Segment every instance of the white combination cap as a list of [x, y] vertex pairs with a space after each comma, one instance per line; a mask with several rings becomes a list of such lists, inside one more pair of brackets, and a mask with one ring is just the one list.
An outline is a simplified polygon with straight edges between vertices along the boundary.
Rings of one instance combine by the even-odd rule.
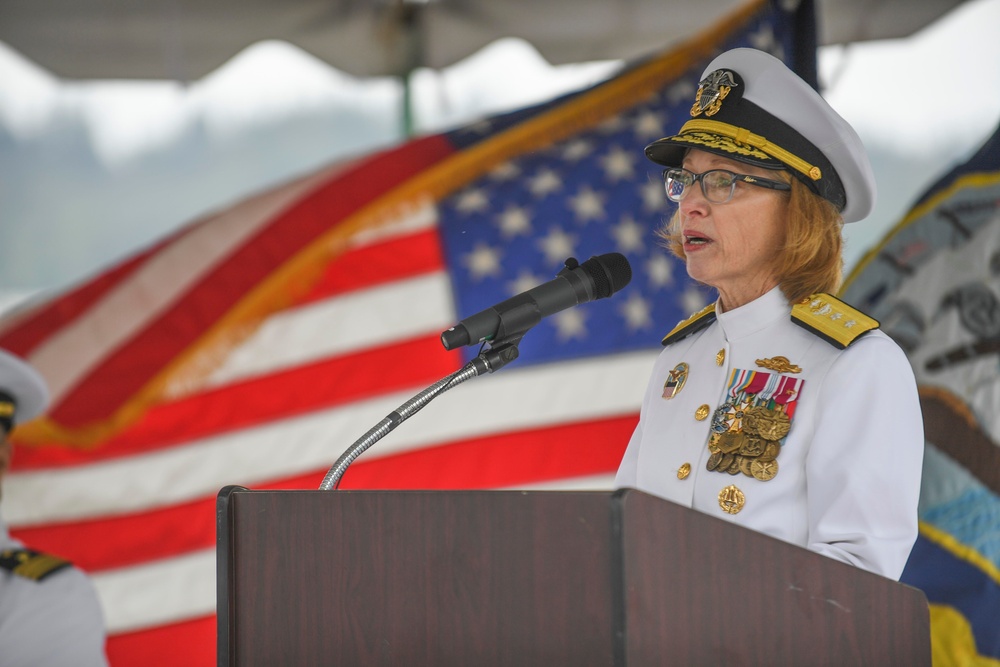
[[765, 52], [747, 48], [726, 51], [712, 61], [703, 74], [688, 120], [677, 135], [663, 138], [645, 147], [647, 157], [660, 165], [679, 167], [687, 150], [693, 148], [715, 153], [731, 159], [765, 168], [787, 169], [817, 194], [836, 205], [846, 223], [859, 221], [871, 214], [876, 198], [875, 179], [866, 151], [857, 133], [817, 92], [778, 59]]
[[33, 367], [18, 357], [0, 349], [0, 420], [9, 428], [37, 417], [46, 409], [49, 403], [49, 391], [43, 378]]

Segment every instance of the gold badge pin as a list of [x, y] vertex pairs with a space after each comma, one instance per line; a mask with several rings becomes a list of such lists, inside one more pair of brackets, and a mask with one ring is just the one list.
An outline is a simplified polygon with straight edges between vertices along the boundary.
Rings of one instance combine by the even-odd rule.
[[690, 463], [683, 463], [679, 468], [676, 473], [679, 480], [683, 480], [687, 478], [691, 471], [691, 467]]
[[665, 382], [663, 387], [662, 398], [669, 400], [678, 394], [682, 389], [688, 377], [690, 368], [687, 363], [682, 362], [676, 365], [673, 369], [668, 372], [668, 377]]
[[734, 515], [740, 512], [743, 508], [746, 501], [744, 493], [734, 485], [729, 485], [721, 490], [718, 497], [719, 505], [726, 513]]
[[781, 356], [777, 356], [772, 358], [758, 359], [755, 362], [758, 366], [781, 373], [788, 373], [795, 374], [800, 373], [802, 369], [798, 366], [791, 363], [787, 357]]

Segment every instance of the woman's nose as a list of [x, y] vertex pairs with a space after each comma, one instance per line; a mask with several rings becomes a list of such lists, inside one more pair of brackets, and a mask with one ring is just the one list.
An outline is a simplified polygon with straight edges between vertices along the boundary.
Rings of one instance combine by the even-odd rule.
[[680, 211], [685, 215], [692, 213], [704, 213], [710, 205], [703, 192], [700, 181], [692, 184], [688, 187], [683, 198], [678, 204]]

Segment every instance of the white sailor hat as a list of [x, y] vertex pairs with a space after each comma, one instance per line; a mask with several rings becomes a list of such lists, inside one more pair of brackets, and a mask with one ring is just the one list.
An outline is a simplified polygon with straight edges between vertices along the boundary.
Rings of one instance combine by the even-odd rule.
[[29, 421], [43, 412], [49, 404], [49, 391], [43, 378], [34, 368], [19, 358], [3, 350], [0, 350], [0, 424], [9, 429], [18, 424]]
[[876, 188], [873, 172], [863, 144], [854, 129], [811, 87], [789, 69], [782, 61], [762, 51], [742, 48], [725, 52], [711, 62], [703, 73], [689, 119], [678, 134], [655, 141], [644, 149], [648, 158], [664, 166], [680, 166], [687, 149], [696, 148], [760, 167], [789, 170], [815, 193], [835, 204], [846, 223], [862, 220], [870, 214], [875, 204]]

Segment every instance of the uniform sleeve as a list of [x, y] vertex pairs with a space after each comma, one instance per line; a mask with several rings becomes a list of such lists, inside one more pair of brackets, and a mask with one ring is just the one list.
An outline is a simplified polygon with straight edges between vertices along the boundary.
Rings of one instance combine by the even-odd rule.
[[[50, 623], [58, 622], [62, 635], [67, 639], [58, 653], [60, 659], [66, 658], [66, 665], [72, 664], [78, 667], [107, 667], [108, 663], [106, 657], [106, 633], [103, 612], [95, 589], [91, 580], [83, 571], [73, 568], [64, 573], [73, 577], [74, 581], [68, 581], [65, 602]], [[54, 662], [50, 664], [65, 664]]]
[[868, 335], [843, 352], [832, 365], [820, 389], [819, 413], [806, 465], [810, 549], [898, 581], [917, 535], [917, 512], [924, 444], [922, 419], [913, 371], [901, 349], [882, 333]]
[[655, 388], [654, 378], [658, 376], [657, 369], [660, 365], [661, 356], [654, 365], [644, 394], [640, 410], [640, 417], [631, 437], [617, 471], [614, 486], [618, 488], [628, 487], [637, 489], [638, 483], [638, 460], [643, 431], [644, 417], [647, 411], [647, 405]]
[[6, 604], [12, 605], [0, 619], [0, 663], [6, 667], [107, 667], [105, 648], [105, 630], [103, 613], [93, 585], [85, 573], [75, 568], [68, 568], [38, 582], [26, 580], [18, 581], [17, 576], [4, 590]]
[[637, 483], [637, 475], [638, 455], [640, 443], [642, 436], [642, 421], [640, 416], [640, 420], [633, 432], [618, 469], [615, 479], [615, 488], [632, 487], [636, 487]]

